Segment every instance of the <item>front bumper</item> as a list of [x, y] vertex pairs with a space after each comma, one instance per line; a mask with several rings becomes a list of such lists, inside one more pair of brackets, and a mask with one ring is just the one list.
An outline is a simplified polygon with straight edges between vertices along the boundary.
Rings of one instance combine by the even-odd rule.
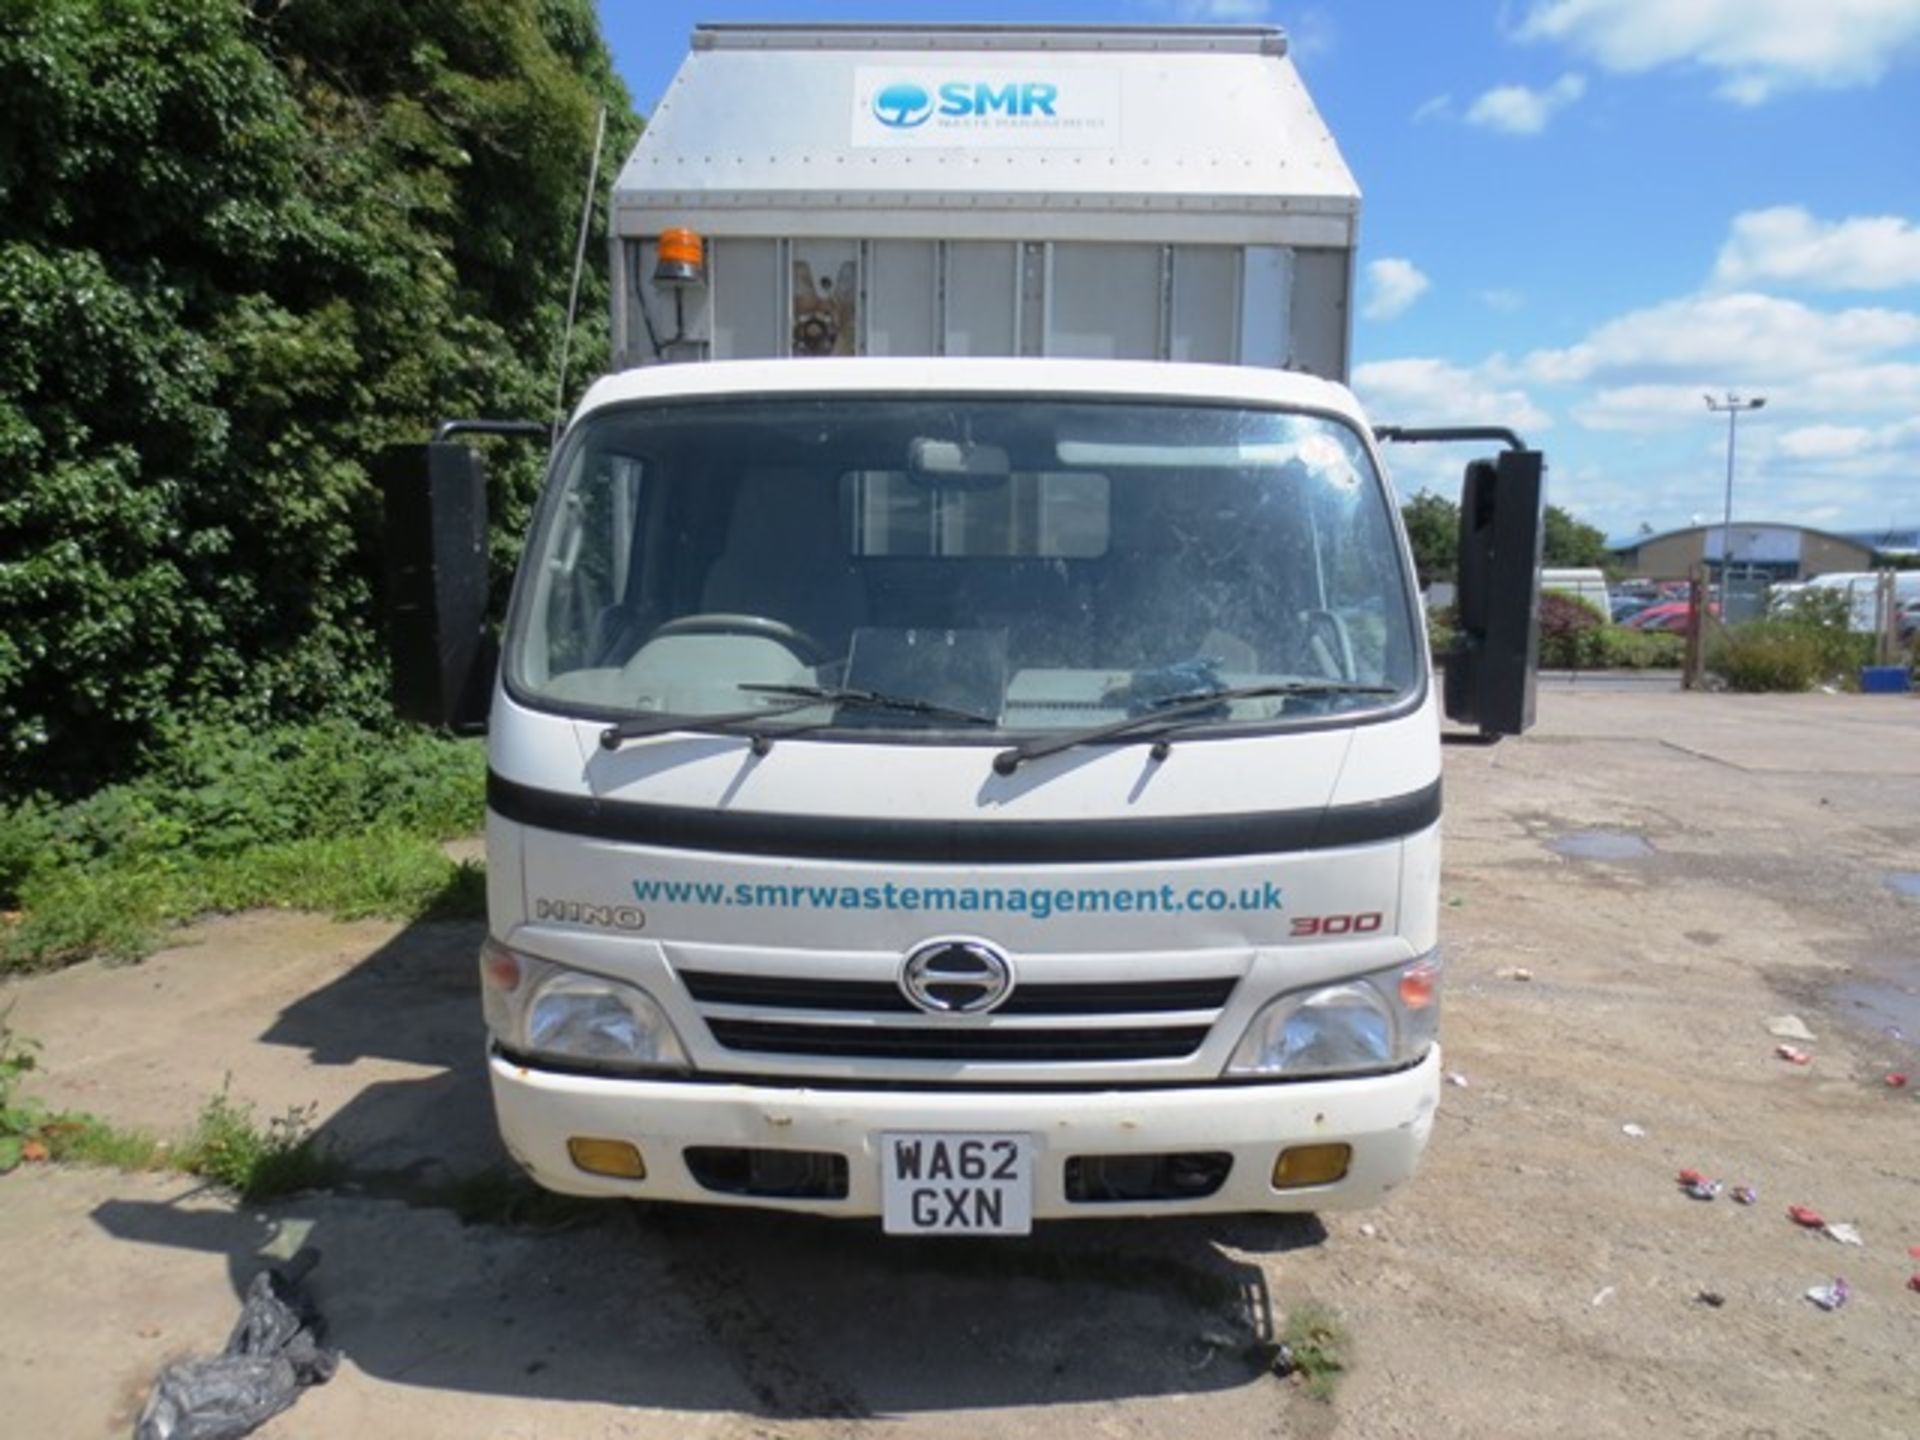
[[[881, 1214], [878, 1136], [885, 1131], [1029, 1132], [1038, 1150], [1032, 1215], [1045, 1219], [1268, 1211], [1317, 1211], [1369, 1207], [1410, 1177], [1430, 1134], [1439, 1096], [1440, 1052], [1435, 1046], [1420, 1064], [1398, 1073], [1368, 1078], [1092, 1092], [876, 1091], [570, 1075], [535, 1069], [495, 1055], [489, 1066], [500, 1130], [511, 1154], [543, 1188], [570, 1194], [763, 1207], [853, 1217]], [[1075, 1202], [1066, 1198], [1065, 1165], [1070, 1156], [1144, 1155], [1196, 1151], [1228, 1152], [1234, 1161], [1224, 1184], [1209, 1197], [1116, 1202]], [[690, 1145], [833, 1152], [848, 1162], [848, 1194], [839, 1200], [794, 1199], [717, 1193], [699, 1184], [682, 1155]], [[1287, 1145], [1343, 1141], [1353, 1147], [1349, 1172], [1337, 1183], [1276, 1192], [1269, 1181], [1275, 1157]], [[573, 1136], [630, 1140], [645, 1157], [645, 1180], [616, 1180], [577, 1169], [566, 1145]]]

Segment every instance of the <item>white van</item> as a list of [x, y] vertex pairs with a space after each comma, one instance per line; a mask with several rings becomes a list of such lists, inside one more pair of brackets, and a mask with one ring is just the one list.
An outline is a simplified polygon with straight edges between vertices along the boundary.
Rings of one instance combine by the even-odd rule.
[[1596, 568], [1541, 569], [1539, 585], [1542, 592], [1553, 591], [1572, 595], [1596, 607], [1604, 619], [1612, 620], [1611, 597], [1604, 572]]

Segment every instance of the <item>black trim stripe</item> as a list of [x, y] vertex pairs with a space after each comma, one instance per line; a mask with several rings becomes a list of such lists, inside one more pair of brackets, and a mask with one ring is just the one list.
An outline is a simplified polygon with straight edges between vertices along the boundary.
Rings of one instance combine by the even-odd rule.
[[554, 792], [521, 784], [489, 771], [488, 806], [504, 819], [555, 833], [692, 851], [847, 861], [997, 864], [1068, 864], [1263, 855], [1344, 847], [1404, 838], [1437, 824], [1441, 811], [1441, 786], [1438, 780], [1422, 789], [1382, 800], [1340, 806], [1282, 811], [1147, 819], [1022, 821], [934, 820], [761, 813], [661, 805]]

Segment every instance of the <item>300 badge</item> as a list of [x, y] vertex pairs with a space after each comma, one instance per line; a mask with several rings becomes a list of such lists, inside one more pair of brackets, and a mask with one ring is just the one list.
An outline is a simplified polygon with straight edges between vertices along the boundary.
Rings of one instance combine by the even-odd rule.
[[1291, 919], [1290, 938], [1309, 938], [1367, 934], [1377, 932], [1382, 928], [1383, 916], [1379, 911], [1318, 916], [1298, 916]]

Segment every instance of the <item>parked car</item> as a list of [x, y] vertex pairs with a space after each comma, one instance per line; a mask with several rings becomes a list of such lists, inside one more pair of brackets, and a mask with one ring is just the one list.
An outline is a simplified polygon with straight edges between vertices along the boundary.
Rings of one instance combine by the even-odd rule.
[[[1690, 606], [1684, 601], [1661, 603], [1649, 606], [1624, 622], [1625, 628], [1641, 631], [1677, 633], [1686, 631]], [[1712, 604], [1707, 607], [1713, 615], [1719, 615], [1719, 605]]]
[[1611, 620], [1618, 625], [1624, 623], [1656, 603], [1657, 596], [1627, 595], [1614, 596], [1611, 605]]

